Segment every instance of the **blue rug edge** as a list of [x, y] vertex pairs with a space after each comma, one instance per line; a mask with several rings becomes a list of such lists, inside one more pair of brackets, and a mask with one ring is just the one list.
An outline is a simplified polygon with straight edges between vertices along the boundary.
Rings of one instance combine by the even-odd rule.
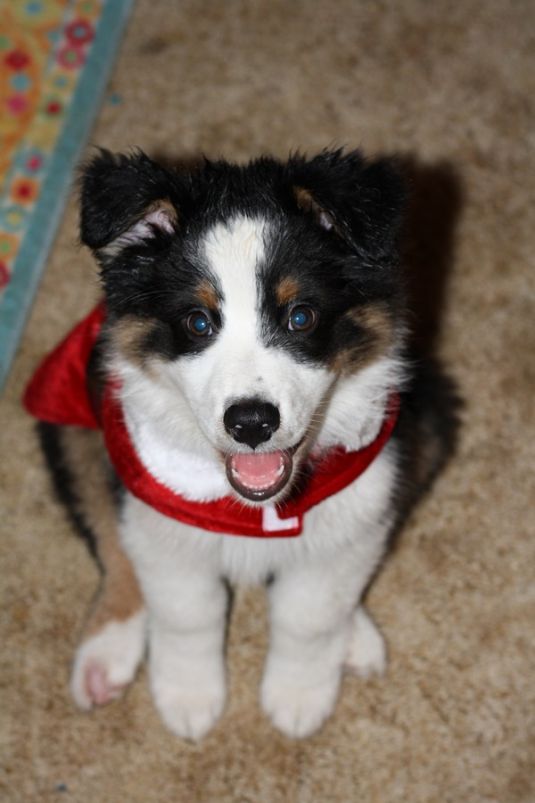
[[62, 131], [50, 160], [49, 168], [29, 224], [29, 231], [22, 244], [14, 264], [13, 277], [6, 290], [0, 308], [0, 392], [3, 388], [24, 330], [49, 253], [63, 214], [74, 176], [74, 171], [101, 105], [103, 95], [115, 61], [117, 46], [121, 39], [135, 0], [108, 0], [99, 21], [95, 41], [88, 58], [87, 67], [82, 73]]

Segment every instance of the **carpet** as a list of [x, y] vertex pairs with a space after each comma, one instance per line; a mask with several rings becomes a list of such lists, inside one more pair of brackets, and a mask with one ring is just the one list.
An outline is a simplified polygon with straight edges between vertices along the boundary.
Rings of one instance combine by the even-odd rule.
[[129, 0], [0, 0], [0, 146], [0, 389], [9, 368], [72, 182], [74, 168], [98, 108], [124, 25], [132, 4]]
[[220, 723], [200, 745], [185, 744], [167, 732], [153, 709], [144, 670], [124, 699], [87, 716], [74, 709], [68, 694], [68, 667], [97, 581], [96, 570], [52, 497], [29, 417], [20, 409], [20, 393], [38, 361], [96, 301], [98, 284], [90, 255], [77, 247], [77, 200], [70, 196], [0, 408], [0, 555], [1, 575], [0, 798], [10, 803], [47, 801], [155, 803], [527, 803], [535, 801], [534, 567], [535, 555], [535, 458], [533, 442], [535, 379], [533, 171], [535, 13], [531, 0], [362, 2], [354, 0], [237, 0], [223, 4], [206, 0], [137, 0], [109, 87], [123, 103], [102, 105], [91, 140], [117, 151], [138, 145], [151, 154], [188, 157], [200, 151], [242, 160], [265, 150], [283, 156], [296, 147], [312, 153], [325, 146], [346, 143], [372, 153], [400, 153], [412, 170], [411, 238], [407, 245], [407, 266], [421, 303], [412, 324], [457, 380], [465, 404], [457, 452], [429, 494], [411, 516], [368, 596], [368, 607], [386, 635], [390, 664], [386, 677], [367, 681], [347, 676], [335, 714], [319, 734], [300, 742], [280, 736], [261, 713], [257, 697], [267, 639], [266, 605], [263, 589], [240, 589], [236, 597], [228, 644], [230, 699]]

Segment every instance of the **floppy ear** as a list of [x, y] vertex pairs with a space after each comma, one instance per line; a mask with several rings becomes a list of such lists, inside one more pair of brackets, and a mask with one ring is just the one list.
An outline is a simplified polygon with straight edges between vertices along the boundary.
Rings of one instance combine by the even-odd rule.
[[309, 161], [298, 157], [290, 163], [294, 195], [299, 208], [313, 216], [319, 226], [340, 236], [357, 250], [371, 251], [377, 257], [385, 256], [394, 250], [402, 221], [406, 197], [404, 184], [393, 160], [383, 159], [366, 162], [358, 150], [346, 153], [341, 150], [323, 152]]
[[83, 170], [81, 192], [81, 238], [83, 243], [96, 251], [98, 256], [113, 256], [125, 247], [141, 243], [155, 237], [160, 233], [170, 233], [175, 232], [178, 220], [176, 180], [172, 173], [163, 168], [141, 152], [130, 155], [114, 154], [102, 149], [99, 155]]

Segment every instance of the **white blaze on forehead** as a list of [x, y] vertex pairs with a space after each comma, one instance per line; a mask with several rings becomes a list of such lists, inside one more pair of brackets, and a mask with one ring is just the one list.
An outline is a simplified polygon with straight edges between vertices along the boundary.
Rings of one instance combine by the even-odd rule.
[[257, 275], [257, 268], [263, 262], [265, 254], [264, 241], [266, 222], [258, 218], [252, 219], [241, 216], [228, 222], [218, 224], [207, 234], [204, 245], [205, 257], [212, 272], [216, 275], [223, 294], [223, 313], [225, 334], [230, 334], [233, 330], [238, 334], [242, 343], [247, 338], [256, 339], [258, 327], [257, 306], [258, 306]]

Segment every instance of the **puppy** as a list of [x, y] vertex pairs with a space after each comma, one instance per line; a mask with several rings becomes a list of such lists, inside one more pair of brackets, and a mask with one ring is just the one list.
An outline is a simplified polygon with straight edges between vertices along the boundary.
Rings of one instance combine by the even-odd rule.
[[128, 156], [102, 152], [85, 169], [82, 187], [81, 236], [100, 266], [105, 299], [40, 366], [26, 393], [26, 407], [41, 420], [41, 439], [59, 494], [102, 569], [103, 582], [74, 662], [71, 686], [74, 699], [83, 710], [111, 701], [132, 681], [147, 644], [153, 701], [167, 726], [178, 736], [197, 740], [209, 731], [223, 711], [226, 693], [224, 642], [229, 583], [266, 583], [270, 606], [270, 642], [261, 689], [261, 705], [276, 727], [291, 737], [304, 737], [316, 731], [333, 711], [344, 666], [364, 675], [385, 669], [384, 640], [360, 602], [402, 514], [435, 474], [449, 449], [431, 382], [414, 371], [407, 355], [405, 303], [397, 248], [405, 195], [401, 180], [389, 160], [366, 161], [359, 152], [335, 151], [281, 161], [263, 157], [244, 166], [207, 161], [189, 170], [170, 170], [139, 152]]

